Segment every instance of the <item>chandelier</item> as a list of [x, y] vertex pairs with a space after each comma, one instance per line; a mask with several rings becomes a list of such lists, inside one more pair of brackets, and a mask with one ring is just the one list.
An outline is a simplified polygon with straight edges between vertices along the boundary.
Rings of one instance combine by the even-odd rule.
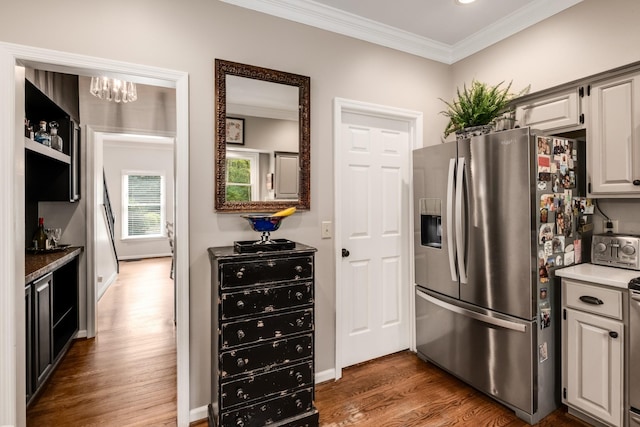
[[119, 103], [121, 102], [126, 103], [137, 100], [137, 93], [135, 83], [108, 77], [91, 77], [90, 93], [98, 98]]

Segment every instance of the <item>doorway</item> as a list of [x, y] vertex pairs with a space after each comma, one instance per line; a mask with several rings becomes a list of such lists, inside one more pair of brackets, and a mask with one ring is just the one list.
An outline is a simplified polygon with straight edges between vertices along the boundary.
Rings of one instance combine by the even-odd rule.
[[[24, 110], [24, 96], [19, 93], [16, 66], [27, 66], [44, 70], [91, 76], [99, 73], [135, 76], [135, 82], [163, 85], [176, 89], [176, 143], [174, 153], [176, 197], [175, 224], [175, 250], [177, 374], [177, 418], [179, 426], [188, 426], [189, 419], [189, 288], [188, 219], [189, 215], [188, 196], [188, 144], [188, 77], [187, 73], [55, 51], [5, 43], [0, 43], [0, 91], [4, 99], [15, 100], [13, 104], [0, 106], [0, 140], [5, 154], [2, 158], [2, 202], [0, 206], [0, 239], [3, 256], [1, 262], [0, 313], [0, 355], [0, 389], [9, 391], [0, 397], [0, 424], [24, 425], [26, 411], [24, 399], [25, 377], [19, 373], [24, 372], [25, 343], [24, 338], [24, 305], [20, 303], [24, 296], [14, 284], [24, 282], [24, 230], [18, 225], [23, 223], [24, 188], [19, 182], [24, 179], [24, 153], [21, 124]], [[87, 259], [91, 259], [94, 239], [91, 216], [88, 211], [87, 220], [88, 231], [86, 253]], [[95, 313], [87, 313], [87, 328], [95, 326]], [[87, 286], [87, 299], [95, 299], [95, 286]], [[95, 277], [94, 271], [88, 265], [87, 278]]]
[[336, 247], [336, 379], [341, 378], [341, 368], [412, 347], [413, 316], [412, 291], [413, 276], [411, 267], [412, 245], [411, 151], [422, 143], [422, 113], [337, 98], [334, 102], [334, 144]]

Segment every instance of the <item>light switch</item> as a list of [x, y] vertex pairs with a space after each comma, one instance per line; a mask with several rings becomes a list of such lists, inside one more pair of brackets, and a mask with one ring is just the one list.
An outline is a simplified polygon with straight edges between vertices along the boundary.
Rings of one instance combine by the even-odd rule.
[[330, 238], [332, 237], [331, 228], [331, 221], [323, 221], [321, 225], [321, 237], [324, 239]]

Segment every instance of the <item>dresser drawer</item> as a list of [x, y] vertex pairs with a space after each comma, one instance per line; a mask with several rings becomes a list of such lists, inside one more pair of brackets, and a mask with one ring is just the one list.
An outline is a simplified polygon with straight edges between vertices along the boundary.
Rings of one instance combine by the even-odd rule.
[[297, 337], [267, 342], [259, 345], [223, 352], [220, 356], [220, 375], [222, 379], [238, 374], [254, 371], [266, 368], [270, 368], [287, 363], [298, 361], [311, 356], [313, 347], [312, 334], [310, 333], [305, 335]]
[[280, 338], [297, 333], [309, 331], [313, 330], [313, 309], [304, 310], [273, 315], [227, 323], [223, 323], [221, 331], [221, 348], [225, 349], [243, 344], [248, 344], [274, 338]]
[[313, 282], [306, 282], [293, 285], [281, 286], [271, 286], [238, 292], [228, 293], [223, 293], [221, 297], [221, 320], [226, 320], [243, 316], [257, 314], [273, 312], [278, 310], [300, 306], [309, 304], [313, 302]]
[[281, 369], [267, 372], [259, 375], [251, 376], [227, 383], [221, 384], [221, 404], [225, 407], [231, 407], [240, 403], [250, 403], [254, 400], [280, 394], [288, 390], [292, 390], [296, 388], [313, 385], [313, 367], [312, 362], [307, 362]]
[[622, 294], [621, 290], [591, 285], [585, 283], [564, 278], [563, 282], [565, 297], [565, 306], [577, 309], [583, 311], [610, 317], [621, 320], [623, 315], [622, 302]]
[[305, 256], [303, 257], [276, 258], [242, 262], [228, 263], [221, 264], [220, 283], [222, 289], [267, 283], [296, 280], [311, 279], [313, 276], [313, 256]]
[[314, 410], [312, 400], [312, 388], [308, 388], [294, 393], [272, 399], [235, 410], [227, 411], [222, 413], [220, 427], [262, 427], [269, 424], [276, 423], [301, 414], [304, 412], [310, 412]]

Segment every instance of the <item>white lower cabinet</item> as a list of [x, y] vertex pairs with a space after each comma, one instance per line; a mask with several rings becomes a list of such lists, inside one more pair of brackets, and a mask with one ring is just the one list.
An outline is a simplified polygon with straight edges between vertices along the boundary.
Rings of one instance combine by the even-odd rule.
[[[617, 427], [623, 427], [624, 345], [624, 327], [621, 308], [622, 304], [621, 291], [597, 286], [590, 286], [586, 283], [563, 279], [563, 326], [562, 330], [563, 350], [563, 401], [569, 408], [605, 424]], [[620, 313], [620, 318], [607, 317], [612, 313]]]

